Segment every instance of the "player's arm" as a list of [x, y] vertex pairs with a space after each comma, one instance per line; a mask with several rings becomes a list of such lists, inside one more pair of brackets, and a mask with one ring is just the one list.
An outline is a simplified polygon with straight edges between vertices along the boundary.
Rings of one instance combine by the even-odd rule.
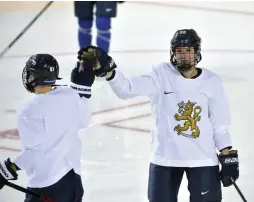
[[154, 71], [148, 74], [143, 75], [139, 76], [134, 76], [127, 78], [126, 78], [122, 72], [116, 70], [112, 70], [114, 71], [107, 73], [106, 78], [110, 85], [113, 90], [118, 97], [122, 99], [132, 98], [132, 97], [140, 95], [143, 96], [148, 96], [153, 95], [159, 92], [159, 85], [157, 73]]
[[27, 170], [33, 167], [33, 162], [37, 159], [34, 159], [34, 154], [42, 151], [44, 146], [45, 128], [43, 117], [37, 116], [34, 111], [30, 115], [29, 113], [25, 111], [18, 115], [17, 126], [19, 133], [19, 135], [23, 149], [23, 151], [19, 156], [18, 155], [14, 161], [14, 162], [20, 169], [24, 169]]
[[217, 149], [221, 152], [225, 153], [230, 149], [232, 148], [232, 145], [230, 136], [228, 131], [228, 127], [230, 123], [230, 112], [227, 99], [224, 90], [221, 80], [217, 75], [216, 77], [214, 77], [212, 82], [213, 94], [209, 99], [209, 117], [211, 121], [213, 127], [214, 133], [214, 139]]
[[101, 77], [106, 76], [106, 78], [109, 82], [113, 90], [120, 98], [125, 99], [140, 95], [146, 96], [150, 96], [159, 92], [159, 78], [157, 73], [155, 70], [148, 74], [140, 76], [136, 76], [128, 78], [126, 78], [122, 72], [115, 70], [117, 66], [112, 58], [105, 52], [101, 49], [93, 46], [89, 46], [79, 51], [79, 59], [83, 60], [85, 59], [89, 61], [92, 65], [96, 75]]
[[94, 82], [95, 78], [95, 73], [90, 63], [86, 60], [82, 61], [78, 61], [76, 64], [75, 68], [72, 70], [71, 75], [71, 82], [70, 87], [74, 89], [78, 93], [80, 98], [77, 101], [76, 105], [78, 109], [78, 113], [80, 118], [80, 128], [84, 128], [88, 126], [91, 120], [91, 114], [88, 105], [88, 99], [91, 97], [92, 93], [92, 86]]
[[239, 169], [238, 154], [237, 150], [232, 150], [232, 145], [230, 137], [228, 130], [228, 126], [230, 123], [230, 115], [228, 103], [220, 77], [216, 77], [213, 81], [214, 96], [209, 99], [209, 115], [214, 131], [214, 140], [217, 148], [220, 152], [219, 159], [222, 166], [221, 173], [221, 179], [222, 183], [225, 187], [230, 186], [238, 179], [239, 175]]
[[87, 99], [83, 97], [83, 98], [78, 99], [77, 102], [78, 111], [80, 119], [80, 129], [88, 127], [89, 123], [90, 124], [92, 116], [91, 117], [91, 112], [90, 112], [88, 103], [88, 99]]
[[9, 157], [8, 159], [1, 162], [0, 163], [0, 189], [3, 187], [8, 180], [17, 180], [18, 176], [17, 171], [23, 169], [28, 169], [32, 167], [34, 158], [33, 155], [35, 152], [39, 152], [42, 146], [42, 140], [44, 129], [44, 125], [43, 121], [39, 118], [32, 118], [23, 113], [18, 119], [18, 128], [19, 134], [22, 144], [24, 148], [23, 152], [17, 156], [15, 160], [12, 162]]

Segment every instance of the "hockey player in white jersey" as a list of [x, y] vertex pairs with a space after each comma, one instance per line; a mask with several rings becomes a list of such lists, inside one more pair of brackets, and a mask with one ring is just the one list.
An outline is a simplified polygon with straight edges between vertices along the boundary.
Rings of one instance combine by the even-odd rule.
[[[91, 87], [95, 79], [95, 75], [91, 65], [85, 61], [77, 63], [71, 74], [71, 88], [68, 86], [60, 86], [55, 84], [59, 74], [59, 68], [58, 63], [54, 57], [48, 54], [37, 54], [30, 57], [23, 70], [22, 77], [25, 88], [31, 93], [37, 94], [33, 98], [20, 107], [17, 113], [17, 124], [20, 138], [24, 151], [12, 161], [10, 159], [0, 162], [0, 190], [8, 180], [16, 180], [18, 177], [17, 171], [21, 169], [26, 171], [28, 180], [28, 189], [45, 196], [52, 198], [57, 201], [62, 202], [82, 202], [83, 190], [80, 173], [80, 164], [82, 149], [81, 141], [78, 136], [78, 131], [83, 128], [88, 126], [91, 118], [87, 103], [91, 95]], [[26, 195], [25, 202], [40, 202], [40, 200], [29, 195]]]
[[[105, 76], [113, 90], [119, 98], [126, 99], [140, 95], [149, 97], [152, 104], [152, 113], [154, 121], [154, 128], [152, 128], [152, 143], [153, 147], [149, 173], [148, 197], [150, 202], [177, 202], [179, 188], [185, 171], [188, 181], [188, 189], [190, 193], [190, 202], [220, 202], [222, 198], [221, 187], [221, 182], [225, 187], [232, 185], [232, 182], [238, 179], [239, 175], [238, 164], [238, 154], [237, 150], [232, 150], [232, 145], [228, 129], [230, 122], [230, 116], [228, 104], [223, 88], [221, 79], [218, 75], [207, 69], [203, 68], [198, 68], [197, 65], [201, 60], [201, 39], [194, 29], [183, 29], [176, 32], [171, 41], [171, 53], [170, 62], [166, 63], [162, 63], [155, 67], [150, 73], [139, 76], [127, 78], [120, 70], [116, 70], [116, 65], [112, 58], [99, 48], [92, 46], [87, 46], [79, 51], [79, 59], [88, 59], [93, 63], [93, 67], [97, 76]], [[219, 163], [217, 153], [217, 149], [219, 153], [219, 158], [222, 164], [221, 170], [219, 170]]]

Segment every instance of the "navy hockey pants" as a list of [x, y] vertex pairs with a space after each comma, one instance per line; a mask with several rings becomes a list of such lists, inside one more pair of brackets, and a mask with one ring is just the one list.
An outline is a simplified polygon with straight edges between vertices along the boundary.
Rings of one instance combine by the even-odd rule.
[[[57, 201], [58, 202], [82, 202], [82, 199], [84, 191], [83, 188], [80, 175], [76, 174], [73, 170], [71, 170], [62, 178], [56, 183], [50, 186], [42, 188], [28, 188], [28, 189], [37, 193], [51, 198]], [[41, 200], [36, 198], [36, 197], [26, 194], [25, 202], [42, 202]]]
[[177, 202], [178, 194], [182, 178], [185, 171], [187, 177], [188, 183], [188, 189], [190, 193], [190, 202], [220, 202], [222, 197], [221, 188], [220, 175], [219, 170], [219, 166], [195, 167], [191, 168], [177, 167], [166, 167], [155, 165], [151, 163], [149, 173], [148, 194], [148, 198], [150, 202]]

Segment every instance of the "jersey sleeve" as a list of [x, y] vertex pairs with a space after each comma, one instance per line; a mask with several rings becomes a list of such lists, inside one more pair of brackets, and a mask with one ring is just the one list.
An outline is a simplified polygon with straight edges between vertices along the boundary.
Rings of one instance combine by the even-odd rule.
[[87, 128], [91, 121], [91, 115], [88, 104], [88, 99], [84, 97], [80, 97], [82, 98], [78, 98], [78, 102], [77, 107], [78, 105], [78, 111], [80, 119], [80, 126], [79, 124], [80, 129]]
[[216, 146], [219, 151], [227, 147], [232, 147], [231, 139], [228, 131], [228, 127], [231, 121], [230, 115], [230, 111], [227, 98], [223, 88], [222, 82], [219, 76], [216, 76], [213, 80], [212, 84], [213, 92], [213, 96], [210, 98], [209, 103], [209, 117], [211, 121], [213, 127], [214, 133], [214, 138]]
[[137, 96], [151, 96], [158, 93], [159, 91], [159, 76], [156, 70], [155, 69], [150, 73], [139, 76], [135, 76], [128, 78], [126, 78], [124, 74], [122, 72], [115, 70], [115, 75], [113, 79], [109, 81], [110, 85], [112, 89], [118, 97], [122, 99], [126, 99], [131, 98]]
[[44, 122], [42, 117], [34, 115], [35, 114], [29, 114], [25, 112], [22, 113], [22, 114], [18, 116], [18, 120], [17, 122], [19, 135], [20, 137], [21, 143], [23, 147], [23, 151], [14, 161], [15, 164], [21, 169], [29, 169], [30, 167], [30, 163], [28, 162], [31, 162], [33, 158], [33, 154], [36, 152], [40, 152], [42, 150], [43, 144], [43, 138], [45, 135], [45, 127]]

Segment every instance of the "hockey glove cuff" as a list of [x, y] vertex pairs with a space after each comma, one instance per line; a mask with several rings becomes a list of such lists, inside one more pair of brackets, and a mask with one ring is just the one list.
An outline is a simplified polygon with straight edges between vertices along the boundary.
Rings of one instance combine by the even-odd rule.
[[15, 170], [14, 172], [12, 165], [11, 167], [12, 163], [13, 164], [10, 160], [9, 158], [5, 161], [0, 162], [0, 189], [2, 189], [8, 180], [17, 180], [18, 176], [18, 175]]
[[222, 166], [220, 174], [221, 176], [221, 180], [224, 187], [227, 187], [232, 185], [239, 177], [239, 165], [238, 154], [237, 150], [231, 150], [229, 154], [225, 155], [219, 155], [219, 160]]
[[90, 64], [88, 60], [85, 59], [85, 60], [77, 62], [75, 68], [72, 70], [71, 75], [71, 83], [70, 87], [79, 92], [80, 97], [84, 97], [89, 98], [91, 97], [91, 86], [93, 85], [95, 78], [95, 74], [91, 64]]

